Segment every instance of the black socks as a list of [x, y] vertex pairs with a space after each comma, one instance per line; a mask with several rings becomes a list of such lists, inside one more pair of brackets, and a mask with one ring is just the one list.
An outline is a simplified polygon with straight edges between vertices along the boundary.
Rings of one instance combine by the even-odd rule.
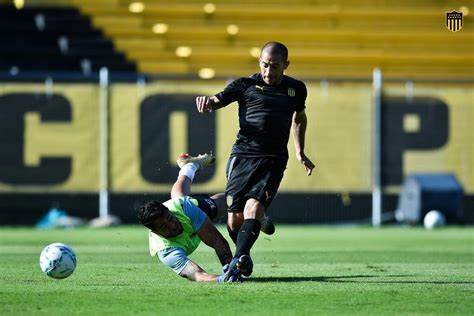
[[260, 231], [260, 227], [261, 225], [259, 221], [255, 219], [245, 219], [237, 236], [236, 249], [235, 257], [238, 258], [242, 255], [246, 254], [248, 255], [250, 254], [250, 250], [257, 239], [259, 235]]

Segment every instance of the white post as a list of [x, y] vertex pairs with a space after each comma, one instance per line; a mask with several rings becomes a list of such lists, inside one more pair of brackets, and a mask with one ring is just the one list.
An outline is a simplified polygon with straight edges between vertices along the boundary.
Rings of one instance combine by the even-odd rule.
[[53, 96], [54, 91], [54, 84], [53, 79], [49, 76], [48, 75], [45, 79], [45, 93], [48, 98]]
[[108, 102], [109, 98], [108, 94], [109, 76], [108, 70], [106, 67], [102, 67], [99, 72], [100, 86], [100, 126], [100, 142], [99, 144], [100, 166], [99, 203], [99, 217], [104, 218], [108, 216], [109, 212], [109, 204], [108, 189], [109, 183], [108, 179], [109, 175], [108, 152], [108, 134], [109, 130], [108, 113]]
[[375, 227], [380, 227], [381, 223], [382, 208], [381, 189], [381, 114], [382, 92], [382, 73], [380, 69], [376, 68], [373, 72], [373, 144], [372, 171], [373, 175], [372, 186], [372, 225]]

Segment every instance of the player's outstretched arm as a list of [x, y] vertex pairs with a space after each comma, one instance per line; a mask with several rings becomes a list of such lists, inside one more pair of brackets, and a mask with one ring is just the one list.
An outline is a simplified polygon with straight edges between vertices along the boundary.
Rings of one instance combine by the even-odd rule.
[[188, 280], [200, 282], [216, 282], [218, 276], [210, 274], [209, 274], [203, 270], [200, 266], [191, 260], [190, 260], [186, 266], [180, 273], [179, 275], [188, 279]]
[[203, 113], [211, 112], [220, 108], [223, 106], [220, 102], [218, 98], [215, 96], [210, 97], [206, 96], [198, 96], [196, 99], [196, 105], [198, 112]]
[[228, 269], [228, 263], [223, 268], [223, 274], [219, 275], [213, 275], [206, 272], [198, 265], [194, 261], [189, 260], [185, 268], [181, 271], [179, 275], [192, 281], [201, 282], [214, 282], [219, 283], [238, 282], [242, 282], [242, 278], [234, 273], [233, 270]]
[[[223, 266], [231, 262], [232, 256], [228, 243], [213, 224], [207, 216], [206, 220], [197, 233], [198, 235], [205, 244], [215, 249], [217, 255], [222, 265]], [[184, 269], [180, 273], [181, 276], [193, 281], [204, 282], [217, 282], [219, 277], [220, 276], [209, 274], [205, 271], [196, 263], [190, 260]]]
[[207, 217], [204, 223], [198, 231], [197, 233], [200, 238], [205, 244], [214, 249], [219, 259], [222, 266], [229, 263], [232, 259], [232, 254], [228, 243], [222, 235], [212, 223], [208, 217]]
[[307, 123], [307, 118], [304, 110], [302, 111], [294, 113], [293, 118], [292, 126], [293, 136], [296, 154], [296, 157], [305, 168], [306, 172], [308, 176], [312, 174], [312, 170], [313, 170], [315, 166], [313, 162], [306, 156], [304, 151], [305, 143], [305, 135]]

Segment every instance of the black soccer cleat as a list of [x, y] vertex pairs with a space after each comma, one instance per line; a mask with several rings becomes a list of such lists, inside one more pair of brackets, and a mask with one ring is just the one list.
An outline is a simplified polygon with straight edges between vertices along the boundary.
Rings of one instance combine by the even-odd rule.
[[224, 282], [235, 282], [242, 281], [241, 275], [248, 276], [252, 275], [253, 269], [253, 262], [250, 256], [246, 255], [243, 255], [238, 258], [233, 258], [229, 265], [229, 267], [225, 277]]
[[266, 215], [264, 215], [264, 216], [260, 221], [261, 224], [260, 231], [268, 235], [271, 235], [275, 233], [275, 226], [271, 218]]
[[236, 265], [243, 275], [247, 277], [251, 275], [253, 271], [253, 262], [250, 256], [248, 255], [242, 255], [239, 259]]

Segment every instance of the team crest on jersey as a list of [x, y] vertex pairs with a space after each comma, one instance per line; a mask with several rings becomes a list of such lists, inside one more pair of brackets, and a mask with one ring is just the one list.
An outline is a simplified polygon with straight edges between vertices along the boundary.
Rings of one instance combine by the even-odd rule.
[[452, 32], [456, 32], [461, 30], [463, 26], [463, 14], [464, 13], [454, 11], [446, 13], [446, 28]]
[[288, 88], [288, 94], [290, 97], [294, 97], [296, 94], [295, 90], [292, 88]]

